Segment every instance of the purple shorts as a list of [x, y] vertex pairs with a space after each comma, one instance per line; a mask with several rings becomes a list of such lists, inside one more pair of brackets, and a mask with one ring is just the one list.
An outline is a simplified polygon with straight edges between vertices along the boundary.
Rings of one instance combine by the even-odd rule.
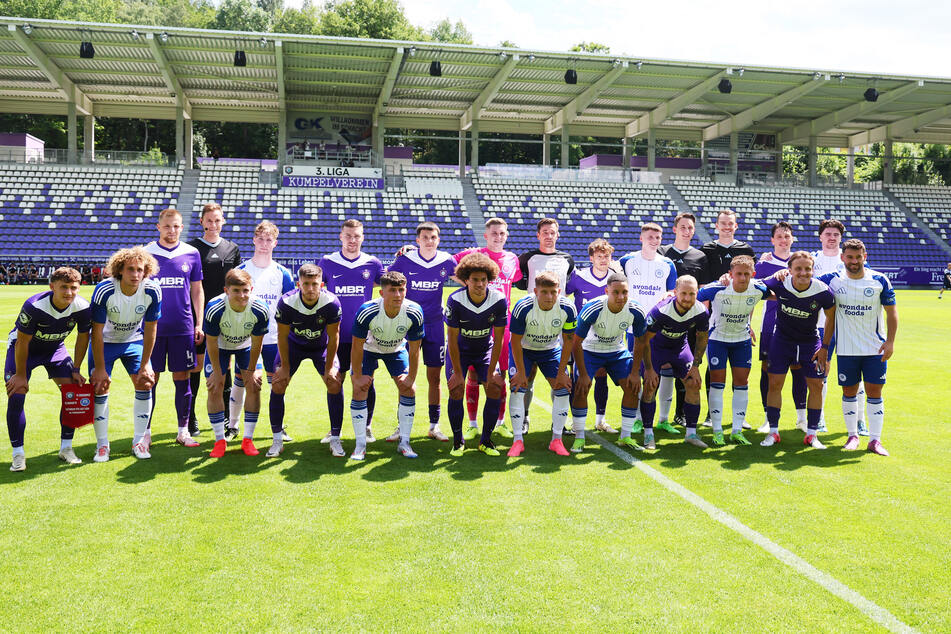
[[660, 374], [661, 368], [665, 365], [669, 365], [673, 375], [677, 378], [684, 379], [693, 365], [694, 358], [689, 346], [685, 345], [678, 351], [665, 348], [656, 347], [651, 345], [651, 361], [654, 371]]
[[[310, 359], [319, 374], [323, 375], [326, 363], [326, 347], [314, 348], [303, 348], [289, 343], [289, 373], [292, 377], [299, 368], [300, 364], [306, 359]], [[279, 352], [274, 361], [275, 367], [283, 365]]]
[[[486, 383], [488, 379], [488, 367], [491, 360], [491, 347], [484, 355], [478, 354], [466, 353], [460, 350], [460, 361], [466, 374], [470, 368], [474, 370], [478, 378], [480, 384]], [[453, 370], [453, 365], [450, 356], [446, 354], [446, 374], [447, 378], [451, 377]]]
[[430, 337], [430, 324], [425, 324], [426, 334], [421, 343], [421, 348], [423, 363], [425, 367], [442, 367], [446, 361], [446, 343], [442, 328], [439, 329], [439, 333]]
[[789, 340], [776, 333], [772, 337], [768, 354], [769, 367], [767, 371], [771, 374], [781, 374], [785, 375], [792, 365], [801, 365], [806, 378], [824, 378], [825, 374], [818, 369], [812, 358], [820, 348], [821, 343], [819, 337], [807, 342], [798, 342]]
[[193, 335], [180, 335], [176, 336], [157, 336], [150, 360], [154, 372], [159, 373], [166, 370], [174, 372], [192, 371], [196, 366], [196, 360], [194, 339]]
[[[29, 380], [34, 369], [40, 366], [44, 366], [50, 379], [61, 378], [71, 378], [74, 367], [72, 360], [62, 343], [52, 353], [40, 354], [30, 353], [27, 360], [26, 374]], [[9, 380], [16, 373], [15, 345], [11, 344], [8, 348], [5, 360], [5, 380]]]

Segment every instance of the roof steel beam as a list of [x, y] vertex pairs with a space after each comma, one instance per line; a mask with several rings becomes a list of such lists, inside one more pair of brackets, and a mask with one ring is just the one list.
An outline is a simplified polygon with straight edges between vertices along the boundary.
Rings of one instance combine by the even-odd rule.
[[278, 100], [279, 106], [282, 111], [285, 109], [286, 101], [285, 72], [283, 42], [279, 40], [274, 42], [275, 48], [275, 62], [278, 92]]
[[520, 58], [519, 54], [514, 54], [507, 60], [465, 112], [460, 119], [460, 130], [466, 130], [470, 128], [474, 120], [478, 119], [481, 112], [498, 94], [502, 86], [514, 70]]
[[145, 37], [154, 60], [159, 69], [162, 76], [169, 91], [176, 99], [177, 106], [183, 108], [185, 114], [185, 118], [191, 118], [191, 105], [186, 97], [179, 81], [153, 33], [147, 33]]
[[680, 94], [661, 104], [626, 125], [625, 130], [625, 137], [636, 137], [646, 133], [651, 127], [655, 128], [688, 106], [694, 103], [703, 95], [714, 88], [720, 80], [727, 74], [728, 70], [724, 69]]
[[788, 127], [780, 133], [779, 138], [783, 142], [806, 139], [810, 136], [818, 135], [838, 125], [876, 111], [881, 107], [898, 99], [908, 94], [922, 86], [924, 82], [911, 82], [880, 95], [877, 101], [871, 102], [865, 100], [850, 105], [812, 120]]
[[570, 123], [580, 114], [606, 89], [611, 85], [627, 70], [629, 65], [628, 61], [622, 61], [609, 71], [593, 84], [544, 122], [545, 133], [549, 134], [562, 129], [565, 125]]
[[704, 141], [709, 141], [746, 128], [801, 97], [817, 89], [825, 84], [824, 75], [818, 74], [812, 79], [780, 94], [768, 100], [727, 118], [717, 123], [704, 128], [703, 135]]
[[404, 48], [400, 46], [395, 48], [381, 91], [376, 103], [373, 114], [373, 121], [375, 122], [385, 113], [397, 79], [405, 57]]
[[890, 138], [895, 139], [909, 133], [918, 133], [920, 129], [932, 123], [951, 117], [951, 104], [895, 121], [891, 123], [849, 136], [849, 147], [865, 145], [877, 142], [883, 142]]
[[52, 60], [46, 53], [14, 24], [8, 24], [8, 31], [14, 40], [31, 58], [52, 83], [56, 85], [67, 103], [74, 102], [78, 113], [84, 115], [93, 115], [93, 103], [75, 84]]

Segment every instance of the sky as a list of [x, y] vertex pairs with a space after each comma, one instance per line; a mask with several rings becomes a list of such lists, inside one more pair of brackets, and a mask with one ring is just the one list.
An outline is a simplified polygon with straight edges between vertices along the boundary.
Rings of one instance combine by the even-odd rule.
[[[507, 39], [522, 48], [563, 52], [581, 41], [595, 41], [610, 46], [611, 52], [635, 58], [675, 59], [746, 66], [779, 66], [830, 71], [847, 71], [951, 78], [948, 34], [951, 23], [951, 3], [913, 0], [799, 0], [795, 2], [744, 2], [736, 0], [678, 0], [663, 2], [600, 0], [401, 0], [410, 22], [427, 28], [444, 18], [462, 21], [472, 33], [475, 44], [494, 46]], [[299, 6], [302, 0], [285, 0], [285, 6]]]

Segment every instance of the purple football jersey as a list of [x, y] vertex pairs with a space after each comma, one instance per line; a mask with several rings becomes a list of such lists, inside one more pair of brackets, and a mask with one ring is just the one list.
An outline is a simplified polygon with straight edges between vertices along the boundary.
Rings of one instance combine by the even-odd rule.
[[479, 304], [475, 304], [468, 295], [468, 290], [464, 287], [454, 292], [448, 297], [446, 305], [446, 324], [451, 328], [459, 329], [458, 343], [461, 354], [481, 355], [493, 345], [493, 328], [507, 325], [508, 309], [504, 294], [494, 289], [489, 288], [486, 298]]
[[323, 256], [318, 263], [322, 270], [325, 288], [336, 296], [340, 303], [343, 315], [339, 332], [340, 343], [352, 342], [352, 325], [359, 308], [373, 297], [373, 287], [380, 279], [384, 270], [382, 263], [376, 257], [363, 253], [353, 260], [349, 260], [339, 251]]
[[17, 318], [15, 326], [9, 337], [8, 344], [11, 348], [15, 343], [19, 331], [32, 336], [29, 347], [29, 356], [40, 356], [52, 354], [64, 341], [75, 327], [80, 334], [90, 332], [92, 315], [89, 302], [78, 295], [65, 310], [60, 311], [52, 304], [53, 291], [46, 291], [32, 296], [25, 301]]
[[[760, 261], [756, 264], [755, 273], [756, 277], [760, 279], [768, 278], [778, 271], [788, 268], [788, 260], [779, 258], [775, 253], [771, 253], [771, 261]], [[777, 302], [770, 301], [765, 303], [763, 315], [763, 320], [761, 332], [768, 335], [772, 334], [775, 328], [776, 316], [778, 306]]]
[[574, 303], [577, 311], [580, 313], [584, 305], [589, 301], [605, 295], [605, 288], [607, 279], [611, 274], [610, 269], [603, 277], [597, 278], [592, 267], [581, 269], [575, 269], [567, 285], [565, 292], [566, 295], [573, 295]]
[[317, 302], [312, 306], [306, 305], [299, 290], [295, 289], [283, 295], [278, 301], [275, 314], [276, 323], [290, 326], [288, 338], [290, 344], [303, 348], [311, 349], [327, 347], [326, 326], [340, 322], [342, 315], [340, 302], [336, 296], [325, 290], [320, 291]]
[[442, 295], [443, 285], [453, 275], [456, 265], [454, 257], [448, 252], [438, 251], [431, 260], [424, 260], [418, 250], [411, 250], [398, 258], [388, 267], [388, 271], [401, 272], [407, 279], [407, 289], [406, 298], [419, 304], [423, 310], [427, 333], [431, 331], [430, 325], [435, 326], [433, 332], [441, 332], [443, 322]]
[[674, 297], [666, 297], [650, 310], [647, 317], [648, 330], [656, 334], [651, 340], [651, 345], [656, 349], [679, 350], [687, 345], [688, 333], [693, 330], [706, 332], [709, 328], [709, 313], [701, 302], [697, 302], [683, 314], [679, 312]]
[[180, 241], [174, 248], [167, 248], [154, 241], [146, 245], [146, 250], [158, 260], [159, 270], [152, 278], [158, 281], [162, 291], [162, 313], [157, 326], [157, 336], [173, 336], [192, 335], [194, 331], [194, 321], [191, 298], [191, 283], [202, 280], [202, 267], [200, 254], [196, 248]]
[[818, 337], [817, 323], [819, 315], [823, 310], [834, 306], [835, 301], [834, 296], [826, 284], [814, 279], [805, 291], [799, 291], [794, 288], [791, 275], [783, 282], [773, 279], [766, 279], [763, 284], [777, 296], [777, 310], [774, 334], [794, 342], [812, 342]]

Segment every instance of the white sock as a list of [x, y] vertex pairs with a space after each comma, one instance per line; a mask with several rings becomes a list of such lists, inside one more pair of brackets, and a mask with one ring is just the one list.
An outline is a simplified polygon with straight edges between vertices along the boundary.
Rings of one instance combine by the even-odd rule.
[[72, 439], [61, 439], [61, 451], [64, 451], [71, 448], [72, 446]]
[[822, 427], [825, 423], [824, 409], [827, 396], [828, 388], [828, 380], [824, 380], [822, 386], [822, 400], [820, 420], [819, 426]]
[[596, 414], [596, 424], [599, 425], [604, 423], [605, 419], [605, 414]]
[[400, 443], [405, 444], [409, 443], [415, 416], [415, 398], [411, 396], [399, 396], [399, 401], [397, 413], [398, 419], [400, 438]]
[[850, 397], [842, 396], [842, 407], [844, 423], [849, 437], [858, 435], [858, 399], [855, 397]]
[[230, 393], [229, 410], [229, 425], [233, 428], [237, 428], [242, 416], [244, 405], [245, 387], [242, 385], [233, 385]]
[[640, 409], [640, 400], [639, 398], [635, 400], [633, 407], [634, 409], [634, 413], [633, 420], [638, 421], [642, 420]]
[[524, 401], [525, 393], [520, 390], [509, 393], [508, 408], [514, 436], [514, 440], [523, 440], [523, 435]]
[[133, 427], [134, 431], [133, 440], [133, 444], [137, 444], [142, 441], [148, 429], [148, 424], [151, 413], [152, 396], [150, 390], [136, 390], [133, 406]]
[[857, 396], [857, 401], [859, 405], [857, 408], [857, 423], [864, 422], [866, 411], [866, 393], [864, 388], [864, 384], [860, 381]]
[[632, 411], [625, 407], [622, 407], [621, 426], [620, 439], [631, 437], [632, 430], [635, 422], [637, 420]]
[[224, 440], [225, 428], [225, 423], [212, 423], [211, 426], [215, 436], [216, 441]]
[[868, 421], [870, 440], [880, 440], [882, 435], [884, 420], [884, 405], [882, 399], [867, 398], [868, 406]]
[[713, 430], [715, 432], [722, 432], [722, 420], [725, 384], [721, 383], [711, 383], [710, 387], [708, 407]]
[[253, 439], [254, 432], [256, 427], [258, 414], [256, 411], [253, 415], [249, 421], [249, 417], [248, 412], [245, 412], [244, 423], [244, 431], [243, 438]]
[[273, 442], [274, 444], [282, 446], [283, 444], [283, 431], [272, 432]]
[[661, 376], [657, 396], [657, 421], [660, 422], [668, 421], [675, 388], [675, 381], [673, 376]]
[[572, 416], [572, 428], [575, 435], [576, 439], [584, 439], [585, 435], [586, 415], [582, 416]]
[[109, 413], [108, 394], [104, 394], [95, 396], [94, 413], [94, 430], [97, 442], [97, 447], [108, 446], [108, 435]]
[[742, 431], [745, 420], [749, 397], [749, 391], [748, 386], [733, 386], [732, 414], [732, 433], [738, 433]]
[[796, 409], [797, 420], [797, 424], [804, 426], [806, 425], [808, 420], [807, 413], [807, 408], [801, 409]]
[[351, 400], [351, 417], [356, 441], [355, 452], [361, 452], [366, 450], [366, 430], [367, 408], [366, 401], [357, 401]]
[[25, 450], [23, 446], [19, 446], [21, 447], [13, 447], [12, 450], [12, 455], [15, 456], [20, 455], [24, 455], [25, 457]]
[[553, 391], [552, 411], [553, 437], [560, 438], [562, 434], [569, 416], [570, 404], [570, 391], [567, 389], [558, 389]]
[[470, 420], [469, 423], [470, 427], [478, 428], [478, 425], [477, 421], [473, 420]]

